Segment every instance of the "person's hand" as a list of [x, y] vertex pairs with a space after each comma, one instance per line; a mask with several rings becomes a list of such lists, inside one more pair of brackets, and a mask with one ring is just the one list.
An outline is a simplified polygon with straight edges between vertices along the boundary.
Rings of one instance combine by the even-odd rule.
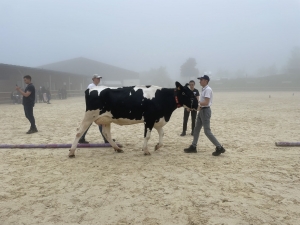
[[188, 108], [186, 108], [186, 111], [188, 112], [192, 111]]
[[22, 87], [17, 86], [15, 88], [18, 92], [21, 88]]

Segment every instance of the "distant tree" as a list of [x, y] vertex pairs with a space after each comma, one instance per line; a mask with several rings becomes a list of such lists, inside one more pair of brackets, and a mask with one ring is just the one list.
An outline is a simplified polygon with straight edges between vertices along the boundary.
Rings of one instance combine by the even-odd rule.
[[199, 73], [199, 70], [196, 68], [195, 67], [197, 64], [195, 59], [194, 58], [190, 58], [181, 66], [181, 70], [180, 75], [183, 77], [198, 77]]
[[149, 71], [140, 73], [140, 76], [141, 84], [150, 85], [154, 85], [162, 87], [172, 87], [175, 85], [175, 81], [172, 80], [169, 76], [167, 71], [165, 67], [161, 67], [157, 69], [152, 69]]
[[288, 61], [287, 66], [287, 72], [292, 75], [296, 75], [300, 76], [300, 47], [294, 47], [291, 52], [291, 55]]

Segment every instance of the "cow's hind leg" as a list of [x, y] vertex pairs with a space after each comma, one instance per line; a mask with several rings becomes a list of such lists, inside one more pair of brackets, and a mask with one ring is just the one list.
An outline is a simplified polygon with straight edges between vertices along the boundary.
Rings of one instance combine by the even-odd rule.
[[163, 140], [164, 132], [162, 127], [155, 127], [154, 125], [154, 127], [157, 131], [159, 135], [159, 142], [155, 147], [155, 151], [162, 147], [163, 145]]
[[102, 133], [106, 139], [111, 145], [115, 150], [115, 151], [119, 153], [123, 153], [124, 151], [119, 147], [118, 146], [112, 139], [111, 136], [111, 125], [109, 124], [106, 124], [102, 125]]
[[149, 123], [146, 122], [145, 124], [144, 139], [144, 143], [143, 148], [142, 150], [144, 151], [144, 155], [151, 155], [149, 151], [148, 152], [148, 147], [147, 145], [149, 140], [151, 136], [151, 132], [154, 124], [154, 122], [149, 124]]

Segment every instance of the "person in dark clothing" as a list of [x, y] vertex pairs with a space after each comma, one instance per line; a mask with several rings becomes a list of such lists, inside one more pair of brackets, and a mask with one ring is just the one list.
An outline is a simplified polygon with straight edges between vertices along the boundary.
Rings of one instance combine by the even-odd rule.
[[[194, 131], [196, 118], [197, 112], [198, 111], [191, 111], [188, 109], [184, 108], [183, 128], [183, 130], [180, 136], [184, 136], [186, 135], [187, 125], [190, 113], [191, 113], [191, 134], [192, 136]], [[189, 83], [190, 91], [191, 89], [199, 102], [199, 95], [200, 95], [198, 90], [193, 87], [195, 87], [195, 83], [194, 80], [191, 80]]]
[[46, 90], [47, 100], [47, 104], [52, 104], [50, 102], [51, 98], [51, 94], [49, 86]]
[[38, 132], [37, 127], [36, 129], [35, 119], [33, 113], [33, 109], [35, 102], [35, 96], [36, 98], [35, 92], [35, 88], [33, 84], [31, 82], [31, 77], [30, 75], [26, 75], [23, 78], [26, 85], [27, 83], [27, 85], [24, 91], [20, 89], [22, 88], [18, 86], [17, 85], [15, 89], [22, 95], [23, 95], [23, 103], [25, 115], [26, 117], [29, 121], [31, 125], [31, 126], [27, 134], [30, 134]]

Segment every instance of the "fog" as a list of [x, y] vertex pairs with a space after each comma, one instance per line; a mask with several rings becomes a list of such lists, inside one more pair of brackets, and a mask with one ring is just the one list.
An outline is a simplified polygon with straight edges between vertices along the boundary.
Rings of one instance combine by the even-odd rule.
[[0, 5], [0, 63], [3, 63], [33, 67], [78, 57], [84, 57], [137, 72], [143, 72], [163, 67], [172, 79], [180, 76], [180, 66], [193, 57], [196, 61], [200, 74], [209, 73], [213, 74], [219, 71], [239, 71], [250, 76], [259, 74], [264, 69], [273, 68], [276, 74], [283, 72], [290, 57], [293, 48], [300, 45], [300, 0], [206, 0], [192, 1], [154, 0], [148, 1], [144, 0], [110, 1], [58, 0], [1, 0]]

